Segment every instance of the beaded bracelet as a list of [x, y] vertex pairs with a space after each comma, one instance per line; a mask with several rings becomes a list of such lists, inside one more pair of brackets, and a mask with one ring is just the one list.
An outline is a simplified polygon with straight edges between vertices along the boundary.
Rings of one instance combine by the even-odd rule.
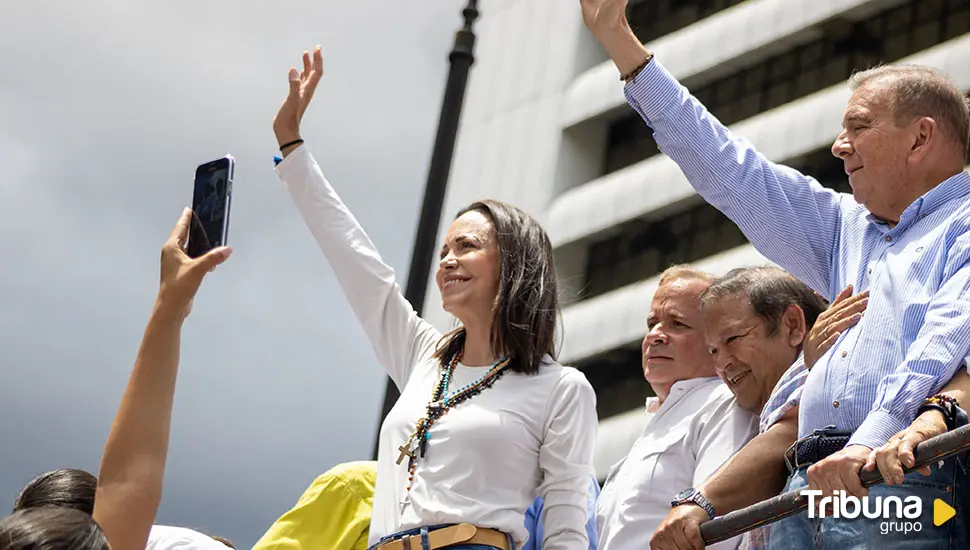
[[938, 394], [933, 396], [926, 398], [917, 411], [917, 416], [929, 410], [938, 410], [943, 416], [948, 430], [952, 430], [956, 427], [957, 419], [957, 412], [959, 408], [959, 404], [957, 400], [949, 395]]
[[926, 399], [926, 401], [935, 401], [939, 402], [946, 403], [952, 406], [959, 406], [959, 403], [957, 399], [951, 396], [943, 394], [937, 394]]
[[648, 53], [648, 54], [644, 61], [634, 69], [625, 75], [621, 75], [620, 80], [623, 82], [628, 82], [634, 78], [650, 63], [653, 58], [653, 53]]

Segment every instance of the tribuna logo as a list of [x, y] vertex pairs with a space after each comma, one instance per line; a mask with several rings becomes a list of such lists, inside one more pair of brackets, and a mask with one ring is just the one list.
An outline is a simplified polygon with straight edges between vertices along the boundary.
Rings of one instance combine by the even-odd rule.
[[[904, 499], [896, 496], [883, 497], [879, 496], [872, 498], [867, 496], [860, 498], [849, 495], [844, 491], [837, 491], [835, 495], [823, 497], [819, 500], [815, 499], [822, 496], [823, 492], [819, 490], [802, 490], [801, 495], [808, 497], [809, 503], [808, 508], [809, 518], [826, 518], [826, 510], [831, 510], [830, 518], [838, 518], [855, 519], [861, 515], [871, 519], [918, 519], [922, 513], [922, 500], [915, 496], [909, 496]], [[820, 509], [821, 513], [816, 516]]]
[[827, 512], [831, 512], [828, 517], [835, 518], [855, 519], [861, 516], [866, 518], [882, 520], [880, 524], [880, 532], [885, 535], [891, 532], [908, 533], [914, 531], [921, 531], [923, 525], [918, 521], [904, 521], [908, 520], [916, 520], [922, 516], [922, 502], [919, 497], [909, 496], [902, 500], [899, 496], [880, 497], [882, 496], [860, 498], [849, 495], [844, 491], [837, 491], [835, 495], [822, 497], [823, 492], [819, 490], [804, 490], [800, 493], [808, 499], [808, 514], [811, 519], [827, 517]]

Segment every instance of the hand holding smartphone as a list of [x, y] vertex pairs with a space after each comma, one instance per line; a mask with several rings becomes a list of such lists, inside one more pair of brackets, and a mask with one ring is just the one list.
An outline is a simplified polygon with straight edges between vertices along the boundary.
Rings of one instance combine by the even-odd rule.
[[224, 157], [199, 165], [195, 175], [192, 209], [192, 219], [186, 249], [188, 256], [192, 258], [200, 257], [214, 248], [227, 245], [234, 169], [234, 159], [230, 154]]

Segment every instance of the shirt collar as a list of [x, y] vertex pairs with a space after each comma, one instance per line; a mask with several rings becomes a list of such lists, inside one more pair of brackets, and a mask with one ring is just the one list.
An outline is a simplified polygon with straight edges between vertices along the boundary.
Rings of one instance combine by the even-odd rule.
[[[670, 391], [660, 408], [669, 408], [670, 404], [675, 402], [695, 388], [712, 381], [720, 381], [719, 377], [701, 377], [677, 381], [671, 387]], [[659, 399], [654, 396], [646, 398], [645, 405], [648, 411], [651, 404]]]
[[[898, 226], [907, 226], [917, 219], [929, 215], [947, 203], [953, 200], [963, 198], [970, 195], [970, 174], [963, 171], [945, 180], [918, 198], [902, 212]], [[888, 229], [888, 225], [885, 221], [875, 217], [871, 213], [866, 216], [869, 222]]]

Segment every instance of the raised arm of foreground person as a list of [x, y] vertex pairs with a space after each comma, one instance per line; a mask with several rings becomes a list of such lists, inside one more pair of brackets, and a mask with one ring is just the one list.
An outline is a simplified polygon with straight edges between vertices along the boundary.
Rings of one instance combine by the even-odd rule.
[[168, 240], [162, 248], [160, 287], [130, 379], [108, 437], [101, 463], [93, 515], [104, 531], [113, 550], [144, 550], [161, 498], [179, 357], [181, 328], [205, 275], [227, 259], [232, 251], [227, 247], [219, 247], [196, 259], [189, 258], [184, 249], [192, 211], [185, 209]]
[[758, 250], [830, 300], [838, 290], [831, 274], [844, 210], [862, 208], [852, 200], [823, 187], [813, 178], [768, 160], [745, 139], [735, 136], [656, 60], [634, 34], [626, 18], [627, 0], [581, 0], [584, 21], [614, 62], [626, 83], [625, 92], [628, 101], [653, 130], [658, 147], [677, 164], [700, 195], [734, 221]]
[[301, 137], [301, 121], [323, 74], [322, 51], [317, 47], [311, 56], [307, 51], [303, 56], [304, 69], [301, 73], [292, 67], [289, 76], [289, 91], [274, 120], [273, 129], [285, 159], [276, 167], [279, 176], [328, 261], [349, 303], [366, 334], [381, 365], [400, 390], [407, 382], [419, 351], [433, 345], [441, 336], [436, 329], [419, 317], [403, 295], [392, 268], [385, 263], [372, 241], [334, 189]]

